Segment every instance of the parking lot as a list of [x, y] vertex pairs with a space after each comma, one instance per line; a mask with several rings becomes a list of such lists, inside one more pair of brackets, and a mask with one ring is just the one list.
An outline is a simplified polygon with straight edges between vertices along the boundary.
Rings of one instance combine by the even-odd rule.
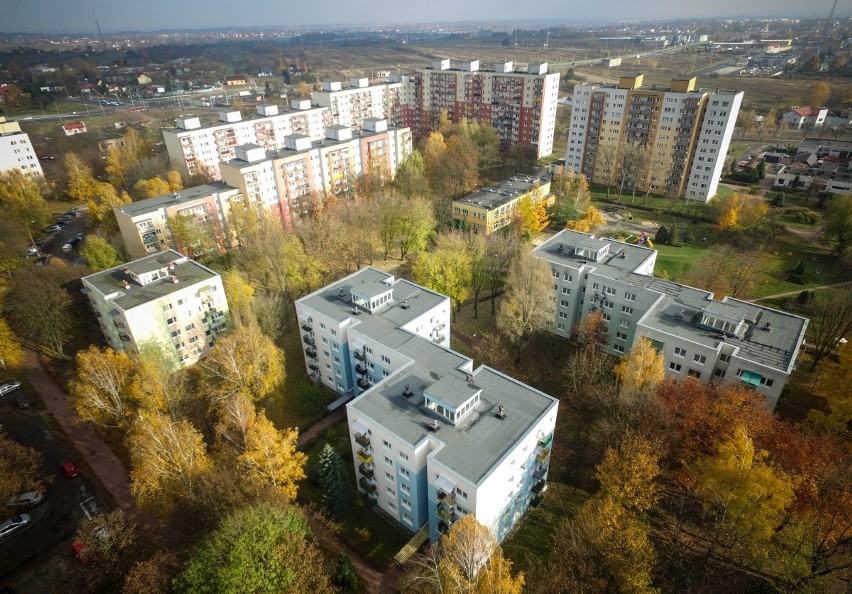
[[[51, 416], [44, 414], [40, 398], [24, 385], [20, 390], [26, 392], [31, 405], [29, 409], [21, 410], [16, 405], [12, 393], [0, 396], [0, 423], [10, 439], [32, 448], [43, 455], [42, 473], [46, 480], [45, 499], [38, 507], [31, 509], [16, 509], [17, 513], [31, 513], [32, 520], [29, 526], [0, 543], [0, 586], [13, 572], [17, 575], [35, 567], [51, 555], [67, 556], [71, 560], [70, 543], [81, 521], [89, 514], [96, 513], [100, 507], [85, 466], [78, 453], [59, 430], [51, 426]], [[82, 467], [82, 473], [70, 480], [60, 472], [60, 463], [71, 459]], [[38, 570], [39, 574], [49, 573], [55, 568], [44, 563]], [[6, 520], [16, 512], [0, 512], [4, 514], [0, 521]]]
[[[81, 262], [78, 251], [85, 236], [85, 207], [81, 207], [76, 211], [77, 215], [64, 221], [64, 225], [55, 231], [40, 230], [33, 230], [33, 238], [36, 242], [38, 253], [28, 252], [28, 257], [37, 259], [37, 263], [44, 263], [44, 257], [51, 256], [61, 258], [73, 263]], [[63, 213], [55, 213], [48, 228], [52, 228], [56, 221], [61, 220]], [[68, 243], [72, 244], [70, 249], [62, 249]]]

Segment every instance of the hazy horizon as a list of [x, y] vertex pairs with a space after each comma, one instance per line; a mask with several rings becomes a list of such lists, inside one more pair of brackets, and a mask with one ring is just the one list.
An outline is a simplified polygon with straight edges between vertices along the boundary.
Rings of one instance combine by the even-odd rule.
[[[126, 0], [83, 0], [74, 4], [57, 0], [31, 0], [6, 9], [0, 29], [3, 33], [50, 34], [74, 33], [89, 34], [96, 31], [95, 18], [105, 33], [242, 28], [353, 26], [430, 23], [520, 22], [565, 24], [573, 22], [603, 22], [658, 19], [662, 20], [714, 18], [784, 18], [825, 19], [830, 12], [833, 0], [817, 0], [806, 5], [792, 0], [719, 0], [711, 5], [691, 3], [673, 12], [671, 1], [647, 0], [642, 3], [625, 0], [613, 0], [607, 3], [605, 13], [598, 6], [585, 4], [576, 7], [556, 0], [529, 0], [523, 3], [504, 0], [470, 0], [463, 5], [446, 0], [436, 0], [428, 6], [378, 0], [343, 5], [337, 0], [292, 0], [287, 4], [265, 0], [250, 0], [237, 4], [220, 0], [180, 3], [173, 0], [151, 0], [131, 3]], [[852, 7], [839, 5], [835, 17], [851, 16]]]

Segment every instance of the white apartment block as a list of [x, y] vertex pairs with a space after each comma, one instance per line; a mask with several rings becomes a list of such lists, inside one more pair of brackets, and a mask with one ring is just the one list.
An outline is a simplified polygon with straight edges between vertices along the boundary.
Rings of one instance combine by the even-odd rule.
[[133, 258], [141, 258], [169, 248], [184, 252], [193, 246], [179, 245], [169, 229], [169, 220], [176, 216], [191, 216], [197, 225], [205, 227], [209, 232], [213, 243], [221, 251], [231, 246], [228, 225], [228, 214], [232, 202], [241, 202], [243, 198], [238, 189], [221, 182], [214, 182], [117, 207], [114, 212], [120, 232], [129, 255]]
[[536, 256], [550, 263], [553, 276], [553, 295], [557, 306], [551, 332], [568, 338], [574, 325], [583, 320], [593, 311], [600, 311], [607, 325], [607, 350], [618, 357], [629, 351], [638, 336], [646, 336], [665, 357], [666, 373], [672, 377], [693, 377], [703, 382], [716, 381], [738, 382], [754, 388], [765, 397], [770, 407], [774, 408], [793, 369], [804, 338], [808, 319], [729, 297], [718, 300], [709, 292], [652, 276], [657, 252], [652, 249], [565, 229], [534, 249]]
[[347, 415], [359, 493], [413, 533], [427, 524], [433, 542], [463, 515], [472, 514], [501, 541], [531, 505], [536, 505], [546, 485], [558, 400], [483, 365], [474, 370], [472, 360], [449, 349], [450, 300], [446, 297], [373, 268], [366, 268], [295, 302], [303, 339], [306, 368], [313, 379], [336, 391], [347, 403]]
[[[740, 91], [696, 89], [696, 78], [673, 78], [670, 89], [642, 86], [643, 75], [622, 76], [618, 85], [575, 85], [565, 167], [597, 183], [623, 184], [626, 189], [644, 191], [707, 202], [715, 195], [744, 93]], [[625, 163], [638, 157], [642, 165], [628, 177], [630, 169]]]
[[257, 107], [257, 114], [244, 119], [239, 111], [220, 112], [220, 121], [211, 125], [203, 125], [197, 116], [186, 115], [177, 118], [176, 127], [163, 130], [164, 141], [172, 166], [190, 179], [197, 175], [208, 175], [214, 180], [220, 180], [219, 164], [236, 158], [236, 146], [252, 144], [271, 150], [283, 149], [286, 136], [295, 134], [304, 135], [313, 140], [321, 140], [325, 135], [326, 128], [333, 123], [330, 110], [326, 108], [312, 108], [309, 101], [294, 100], [291, 104], [294, 109], [281, 113], [276, 105], [261, 105]]
[[221, 279], [218, 274], [173, 250], [167, 250], [82, 278], [83, 287], [109, 345], [114, 349], [137, 353], [146, 345], [157, 345], [173, 358], [175, 366], [189, 366], [210, 353], [217, 335], [226, 329], [229, 309]]
[[43, 176], [43, 172], [38, 158], [27, 133], [22, 132], [18, 122], [7, 122], [5, 117], [0, 116], [0, 172], [15, 169], [29, 176]]
[[393, 119], [395, 105], [399, 100], [399, 90], [402, 86], [401, 82], [384, 83], [376, 85], [370, 85], [368, 79], [364, 78], [350, 80], [349, 86], [345, 88], [340, 82], [323, 82], [322, 90], [312, 92], [312, 101], [316, 106], [330, 108], [332, 120], [338, 125], [360, 129], [365, 118]]

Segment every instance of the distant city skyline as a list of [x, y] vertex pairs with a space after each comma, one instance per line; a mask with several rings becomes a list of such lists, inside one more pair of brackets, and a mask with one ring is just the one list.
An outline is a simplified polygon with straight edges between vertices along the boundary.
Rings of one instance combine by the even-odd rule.
[[[218, 29], [260, 27], [408, 24], [446, 22], [552, 21], [554, 25], [576, 22], [651, 19], [750, 17], [825, 19], [830, 12], [833, 0], [819, 0], [808, 3], [792, 0], [718, 0], [712, 3], [684, 3], [674, 8], [669, 0], [648, 0], [638, 3], [633, 0], [612, 0], [605, 5], [605, 11], [595, 4], [574, 5], [557, 0], [530, 0], [520, 3], [515, 0], [470, 0], [464, 3], [442, 0], [414, 4], [387, 0], [366, 0], [356, 3], [344, 3], [339, 0], [290, 0], [286, 2], [268, 0], [187, 2], [168, 0], [152, 0], [132, 2], [125, 0], [83, 0], [76, 2], [53, 0], [30, 0], [26, 2], [15, 2], [5, 9], [0, 29], [1, 33], [66, 33], [89, 34], [96, 32], [95, 19], [99, 21], [104, 33], [188, 29]], [[851, 16], [852, 10], [847, 2], [840, 2], [835, 17]]]

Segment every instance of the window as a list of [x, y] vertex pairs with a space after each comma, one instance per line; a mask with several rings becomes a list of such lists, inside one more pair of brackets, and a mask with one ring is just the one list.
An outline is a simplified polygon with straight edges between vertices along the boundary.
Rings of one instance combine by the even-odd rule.
[[674, 362], [670, 362], [669, 369], [675, 372], [680, 372], [681, 370], [681, 365]]
[[410, 495], [411, 492], [409, 487], [408, 486], [404, 484], [400, 484], [400, 491], [406, 494]]
[[393, 462], [389, 457], [385, 456], [384, 459], [385, 463], [391, 467], [392, 468], [394, 467], [394, 463]]
[[563, 287], [562, 290], [562, 294], [569, 295], [570, 295], [571, 290], [567, 287]]
[[630, 322], [627, 320], [620, 320], [619, 325], [620, 327], [628, 329], [630, 328]]
[[634, 311], [632, 307], [624, 306], [622, 306], [622, 312], [628, 315], [632, 315]]
[[718, 368], [714, 370], [714, 376], [717, 377], [723, 377], [724, 375], [724, 370]]
[[560, 319], [566, 319], [568, 318], [568, 314], [565, 312], [559, 312], [559, 314], [558, 314]]
[[697, 354], [695, 354], [693, 360], [703, 365], [704, 364], [706, 363], [706, 356]]
[[680, 347], [675, 347], [674, 352], [675, 355], [680, 357], [684, 357], [687, 353], [688, 352], [684, 349]]
[[617, 332], [616, 334], [616, 338], [619, 340], [626, 341], [628, 337], [629, 336], [625, 333], [621, 332]]
[[390, 364], [390, 358], [384, 355], [383, 356], [382, 354], [381, 359], [384, 363]]
[[399, 470], [400, 474], [404, 477], [406, 478], [410, 478], [410, 472], [406, 469], [402, 467], [400, 467]]
[[625, 300], [633, 302], [636, 298], [636, 294], [634, 293], [626, 292], [625, 295]]
[[170, 317], [172, 318], [168, 318], [167, 323], [169, 325], [176, 323], [177, 321], [176, 317]]
[[400, 458], [401, 458], [407, 461], [409, 458], [407, 454], [403, 452], [400, 451], [399, 454]]
[[721, 362], [729, 362], [731, 358], [732, 357], [728, 354], [721, 354], [719, 358]]
[[[412, 525], [413, 525], [413, 520], [411, 516], [405, 513], [403, 513], [403, 519], [407, 524]], [[410, 505], [409, 508], [410, 510]]]
[[391, 449], [391, 445], [387, 440], [383, 440], [383, 444], [385, 448], [390, 449]]
[[395, 482], [393, 474], [389, 472], [386, 472], [385, 475], [386, 480], [391, 481], [389, 482], [394, 483]]
[[765, 386], [770, 387], [772, 386], [774, 382], [772, 379], [763, 377], [760, 381], [760, 384]]
[[569, 305], [569, 301], [567, 300], [560, 300], [560, 306], [563, 307], [568, 307]]
[[613, 349], [617, 352], [621, 353], [622, 355], [625, 351], [624, 345], [616, 344], [614, 346], [613, 344]]
[[695, 370], [689, 368], [688, 372], [688, 376], [693, 377], [697, 379], [700, 379], [701, 375], [701, 373]]

